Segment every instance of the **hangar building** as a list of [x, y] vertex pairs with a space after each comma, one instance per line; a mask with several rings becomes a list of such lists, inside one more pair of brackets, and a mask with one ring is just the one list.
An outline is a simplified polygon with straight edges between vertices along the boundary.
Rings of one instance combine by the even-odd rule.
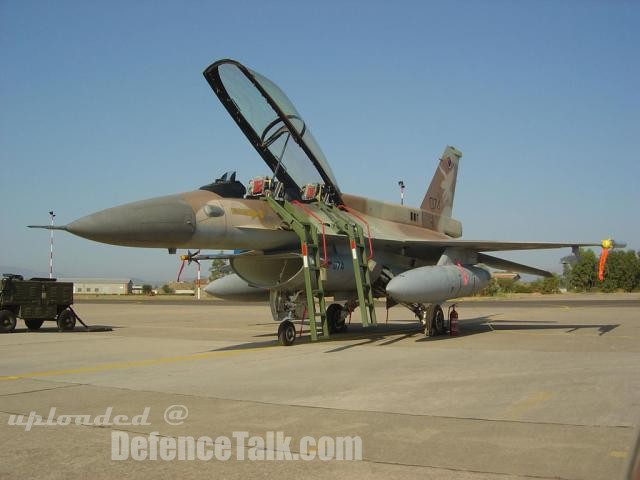
[[127, 295], [132, 293], [133, 281], [129, 279], [89, 278], [58, 278], [59, 281], [74, 282], [74, 294], [110, 294]]

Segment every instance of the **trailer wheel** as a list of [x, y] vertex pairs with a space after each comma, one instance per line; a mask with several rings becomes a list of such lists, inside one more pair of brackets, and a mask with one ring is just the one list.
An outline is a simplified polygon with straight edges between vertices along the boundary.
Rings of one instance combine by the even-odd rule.
[[44, 320], [32, 319], [27, 319], [26, 321], [25, 319], [25, 324], [29, 330], [39, 330], [43, 324]]
[[60, 331], [70, 331], [75, 328], [76, 320], [75, 315], [68, 310], [64, 310], [57, 316], [57, 321], [58, 327]]
[[0, 333], [10, 333], [14, 331], [16, 326], [16, 316], [12, 311], [8, 310], [0, 310]]

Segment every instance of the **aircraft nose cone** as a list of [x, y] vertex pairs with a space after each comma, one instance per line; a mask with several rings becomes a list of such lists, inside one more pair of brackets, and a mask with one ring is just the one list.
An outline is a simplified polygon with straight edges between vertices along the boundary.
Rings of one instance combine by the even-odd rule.
[[66, 228], [70, 233], [92, 240], [104, 243], [127, 246], [168, 248], [177, 247], [186, 242], [191, 238], [196, 228], [196, 219], [192, 207], [188, 204], [178, 195], [172, 195], [127, 204], [103, 210], [81, 218], [69, 224]]

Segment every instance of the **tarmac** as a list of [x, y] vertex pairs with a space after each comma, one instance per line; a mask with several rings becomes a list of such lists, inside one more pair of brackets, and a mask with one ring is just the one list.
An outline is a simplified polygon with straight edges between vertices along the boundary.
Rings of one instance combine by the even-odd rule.
[[[256, 478], [400, 478], [473, 479], [545, 478], [562, 479], [622, 479], [636, 438], [640, 415], [640, 294], [620, 295], [530, 297], [513, 300], [484, 300], [459, 303], [460, 335], [425, 338], [406, 308], [391, 308], [387, 324], [385, 308], [378, 308], [378, 328], [363, 330], [356, 310], [348, 331], [324, 342], [310, 343], [304, 336], [289, 348], [276, 345], [276, 326], [266, 304], [85, 301], [74, 306], [85, 323], [113, 326], [112, 332], [60, 332], [49, 322], [38, 332], [28, 332], [20, 320], [16, 333], [0, 335], [0, 478]], [[275, 431], [291, 437], [292, 452], [298, 454], [301, 437], [361, 437], [362, 460], [249, 460], [250, 447], [233, 448], [230, 460], [112, 459], [113, 432], [148, 438], [153, 431], [163, 438], [233, 437], [235, 431], [265, 437]], [[101, 425], [95, 417], [107, 414], [144, 418], [143, 425]], [[24, 425], [30, 415], [51, 416], [55, 425]], [[87, 415], [82, 424], [66, 424], [61, 415]], [[281, 447], [266, 445], [263, 451], [273, 452]]]

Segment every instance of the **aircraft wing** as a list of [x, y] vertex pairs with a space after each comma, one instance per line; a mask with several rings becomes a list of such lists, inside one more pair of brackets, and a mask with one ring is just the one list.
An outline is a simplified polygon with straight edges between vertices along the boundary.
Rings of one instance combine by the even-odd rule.
[[555, 249], [569, 247], [575, 252], [579, 247], [594, 247], [601, 246], [605, 248], [619, 248], [627, 245], [610, 240], [596, 243], [560, 242], [525, 242], [478, 240], [438, 239], [411, 240], [377, 239], [374, 243], [374, 249], [387, 250], [395, 250], [400, 254], [431, 262], [435, 264], [446, 249], [458, 249], [472, 253], [477, 254], [477, 262], [493, 268], [509, 270], [536, 275], [551, 276], [549, 272], [529, 266], [491, 256], [481, 252], [528, 250], [543, 249]]
[[411, 250], [419, 251], [427, 249], [448, 248], [456, 248], [472, 250], [478, 252], [506, 251], [525, 250], [548, 249], [554, 249], [568, 247], [582, 247], [601, 246], [601, 242], [593, 243], [559, 242], [527, 242], [476, 240], [462, 240], [453, 239], [449, 240], [411, 240], [400, 242], [407, 248]]
[[477, 254], [477, 262], [498, 269], [502, 269], [547, 277], [552, 276], [551, 272], [488, 255], [482, 252], [548, 249], [571, 247], [574, 251], [581, 247], [603, 246], [605, 248], [622, 247], [626, 245], [609, 240], [597, 243], [557, 242], [526, 242], [446, 239], [447, 240], [422, 240], [388, 241], [376, 242], [378, 248], [399, 248], [402, 254], [432, 262], [436, 262], [446, 249], [457, 249], [469, 251]]

